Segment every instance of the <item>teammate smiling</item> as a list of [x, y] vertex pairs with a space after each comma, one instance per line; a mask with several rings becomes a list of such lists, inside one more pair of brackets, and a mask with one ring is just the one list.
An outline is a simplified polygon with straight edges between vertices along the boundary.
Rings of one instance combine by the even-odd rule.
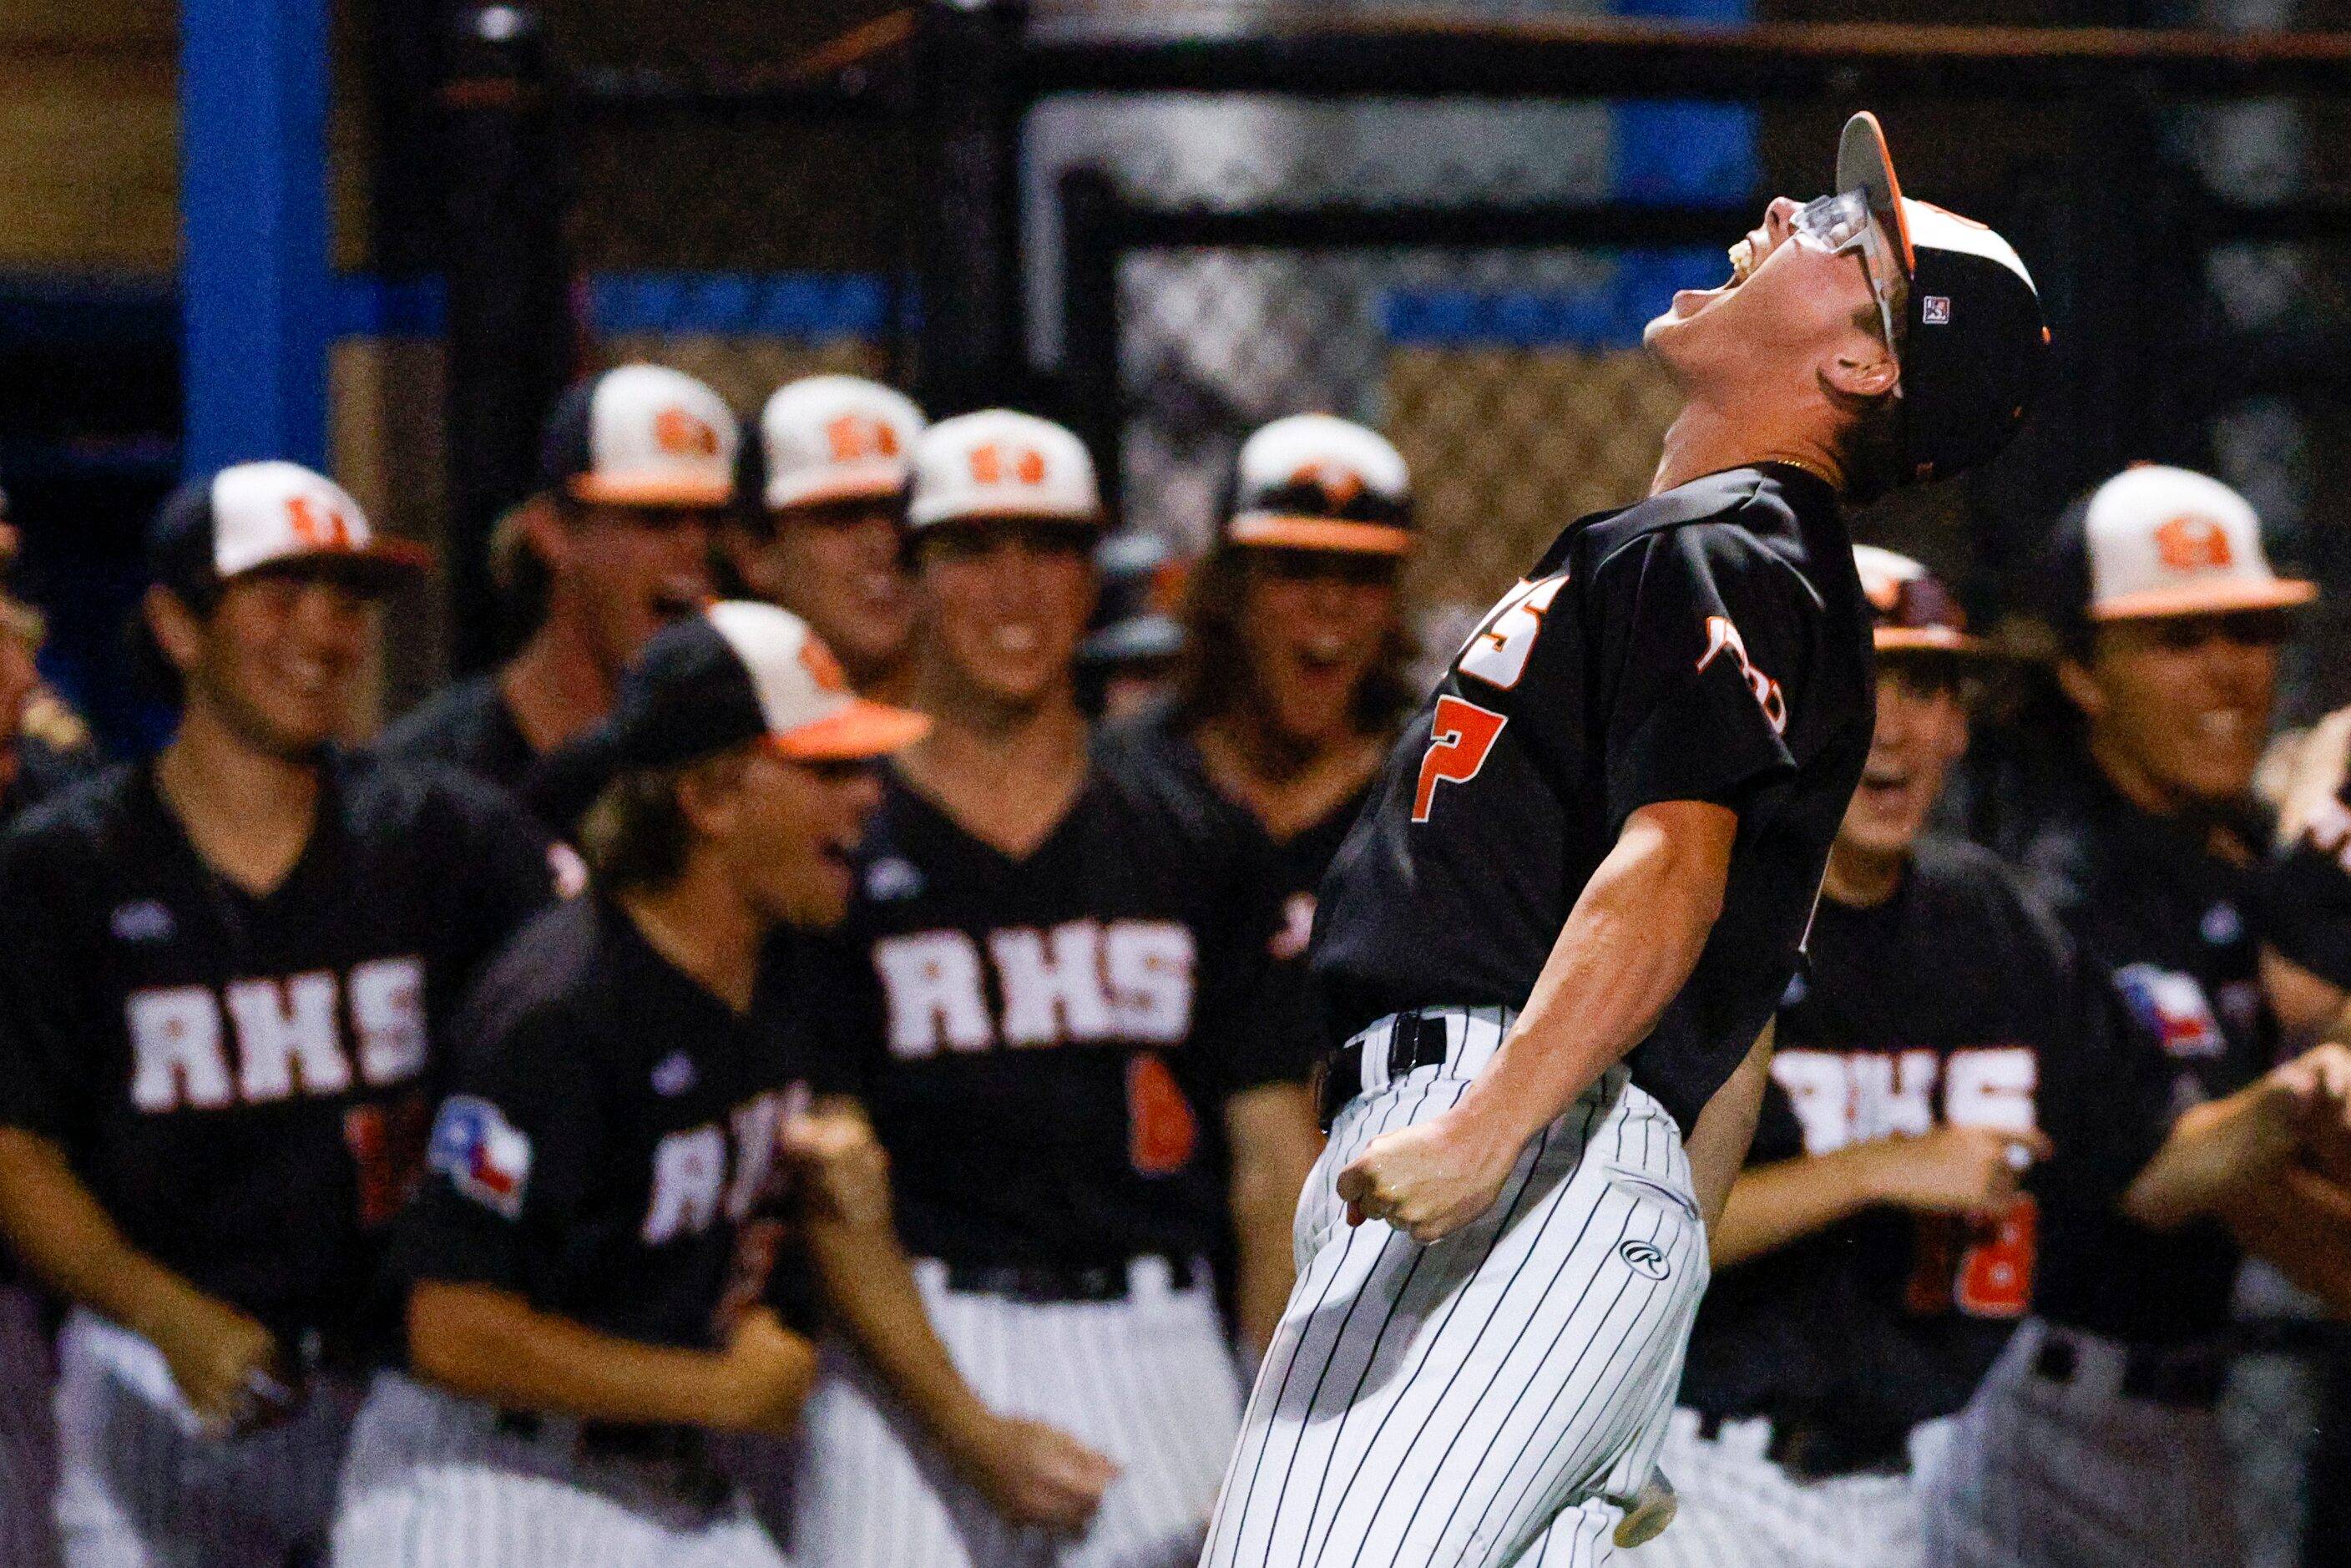
[[1559, 1518], [1545, 1553], [1562, 1563], [1600, 1559], [1626, 1500], [1648, 1481], [1707, 1267], [1704, 1237], [1747, 1147], [1768, 1063], [1764, 1030], [1792, 970], [1828, 850], [1869, 747], [1869, 626], [1838, 499], [1960, 470], [1997, 453], [2020, 421], [2045, 339], [2030, 278], [1996, 235], [1900, 196], [1874, 119], [1846, 126], [1834, 197], [1771, 203], [1728, 287], [1678, 296], [1647, 339], [1687, 394], [1646, 503], [1574, 523], [1470, 639], [1403, 738], [1324, 885], [1313, 954], [1334, 1039], [1325, 1104], [1336, 1120], [1296, 1219], [1302, 1273], [1260, 1375], [1203, 1563], [1514, 1563]]

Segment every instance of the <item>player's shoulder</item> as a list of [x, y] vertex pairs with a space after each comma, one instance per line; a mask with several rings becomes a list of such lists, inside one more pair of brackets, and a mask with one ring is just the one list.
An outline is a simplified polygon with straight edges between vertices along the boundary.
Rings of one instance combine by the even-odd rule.
[[510, 794], [458, 766], [431, 758], [387, 755], [371, 748], [331, 753], [330, 761], [346, 810], [355, 826], [365, 831], [392, 835], [433, 831], [468, 840], [483, 833], [515, 832], [539, 837], [528, 815]]
[[1139, 830], [1209, 852], [1259, 854], [1266, 849], [1265, 836], [1253, 814], [1217, 789], [1193, 741], [1178, 727], [1172, 710], [1155, 710], [1117, 724], [1097, 727], [1091, 742], [1092, 788], [1105, 810], [1134, 821]]
[[494, 674], [486, 673], [459, 679], [442, 687], [384, 729], [374, 743], [374, 750], [387, 758], [413, 760], [434, 760], [463, 764], [471, 761], [482, 747], [484, 733], [495, 724], [502, 699]]
[[1991, 850], [1965, 840], [1932, 834], [1920, 838], [1912, 848], [1912, 873], [1916, 894], [1930, 920], [1972, 923], [1991, 928], [1993, 935], [2020, 938], [2033, 946], [2061, 953], [2068, 945], [2053, 911], [2022, 873]]
[[144, 764], [120, 763], [107, 766], [42, 798], [18, 813], [0, 834], [0, 863], [19, 875], [37, 866], [59, 867], [104, 860], [120, 851], [154, 807], [151, 774]]
[[596, 1030], [613, 1020], [612, 972], [605, 958], [610, 944], [606, 921], [622, 917], [598, 897], [581, 896], [549, 905], [520, 925], [481, 970], [456, 1019], [456, 1032], [467, 1054], [513, 1050], [512, 1042], [537, 1038], [554, 1027], [566, 1030]]
[[[1750, 468], [1704, 476], [1596, 521], [1580, 545], [1588, 577], [1602, 588], [1634, 592], [1663, 568], [1683, 578], [1820, 606], [1855, 573], [1841, 530], [1807, 526], [1818, 504], [1799, 499], [1776, 470]], [[1844, 555], [1840, 562], [1821, 559], [1824, 548]], [[1846, 585], [1857, 596], [1857, 581]]]

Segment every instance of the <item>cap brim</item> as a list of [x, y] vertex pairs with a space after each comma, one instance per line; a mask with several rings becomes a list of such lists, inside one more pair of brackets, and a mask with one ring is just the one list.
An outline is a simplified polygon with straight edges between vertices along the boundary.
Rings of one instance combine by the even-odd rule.
[[1873, 630], [1874, 647], [1881, 653], [1906, 652], [1946, 653], [1971, 656], [1991, 656], [1995, 651], [1984, 640], [1948, 627], [1908, 628], [1879, 627]]
[[576, 475], [566, 482], [566, 492], [575, 499], [590, 503], [653, 507], [724, 507], [731, 501], [734, 489], [729, 482], [684, 480], [673, 476], [645, 476], [589, 475]]
[[389, 591], [409, 583], [431, 570], [436, 558], [430, 548], [415, 540], [380, 537], [364, 547], [354, 549], [319, 549], [271, 557], [221, 580], [227, 581], [266, 572], [331, 576], [369, 591]]
[[903, 492], [904, 482], [904, 468], [873, 469], [827, 473], [772, 481], [766, 487], [763, 503], [769, 511], [782, 511], [855, 500], [895, 500]]
[[1865, 110], [1853, 115], [1844, 125], [1840, 140], [1835, 175], [1836, 192], [1863, 191], [1872, 214], [1896, 243], [1905, 277], [1916, 277], [1917, 263], [1900, 187], [1880, 123], [1873, 113]]
[[1099, 509], [1088, 511], [1041, 509], [1033, 502], [957, 508], [946, 513], [925, 516], [909, 513], [909, 528], [918, 530], [961, 523], [1023, 521], [1100, 528], [1107, 523], [1105, 514]]
[[2094, 622], [2173, 617], [2298, 607], [2313, 601], [2318, 591], [2316, 583], [2302, 580], [2275, 579], [2237, 583], [2215, 583], [2189, 588], [2155, 591], [2122, 596], [2091, 607], [2086, 614]]
[[858, 698], [828, 717], [770, 738], [768, 743], [778, 754], [795, 761], [856, 760], [881, 757], [902, 749], [922, 739], [933, 727], [929, 716]]
[[1395, 556], [1407, 553], [1413, 541], [1410, 530], [1385, 525], [1280, 514], [1246, 513], [1235, 517], [1228, 527], [1228, 538], [1237, 545]]

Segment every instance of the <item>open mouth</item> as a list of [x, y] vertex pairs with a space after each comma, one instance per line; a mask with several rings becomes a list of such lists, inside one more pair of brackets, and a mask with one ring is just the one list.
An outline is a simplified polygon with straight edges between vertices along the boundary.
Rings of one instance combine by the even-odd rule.
[[677, 584], [671, 584], [657, 590], [650, 599], [650, 607], [656, 617], [664, 622], [674, 621], [695, 613], [702, 606], [704, 595], [696, 590]]
[[1912, 777], [1907, 769], [1892, 767], [1871, 766], [1865, 768], [1858, 789], [1865, 798], [1881, 804], [1891, 802], [1907, 793], [1912, 782]]

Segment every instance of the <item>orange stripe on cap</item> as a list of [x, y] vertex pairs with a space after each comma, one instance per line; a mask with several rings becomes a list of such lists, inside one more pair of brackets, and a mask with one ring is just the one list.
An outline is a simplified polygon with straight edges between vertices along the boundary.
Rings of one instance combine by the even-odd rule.
[[1226, 531], [1235, 544], [1350, 553], [1401, 555], [1408, 553], [1413, 537], [1408, 529], [1386, 525], [1272, 513], [1244, 513], [1234, 517]]
[[2244, 610], [2282, 609], [2304, 605], [2317, 597], [2317, 584], [2307, 580], [2272, 578], [2263, 580], [2217, 580], [2199, 585], [2126, 594], [2089, 607], [2088, 618], [2097, 622], [2223, 613]]
[[932, 720], [925, 714], [856, 698], [826, 717], [769, 738], [770, 747], [782, 756], [797, 761], [852, 760], [880, 757], [904, 748], [923, 738], [932, 727]]

